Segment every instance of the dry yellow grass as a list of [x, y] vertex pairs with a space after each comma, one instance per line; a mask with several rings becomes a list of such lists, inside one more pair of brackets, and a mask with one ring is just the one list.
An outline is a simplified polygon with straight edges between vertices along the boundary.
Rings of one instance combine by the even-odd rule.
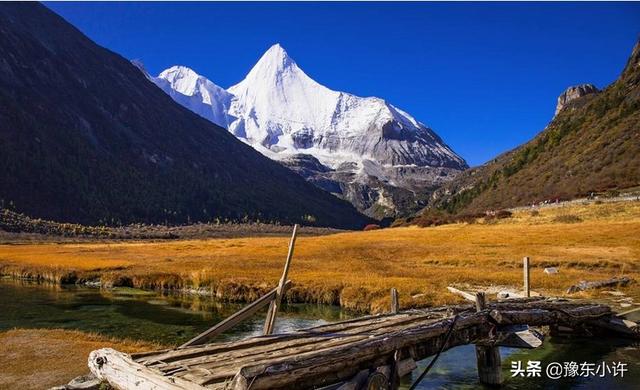
[[[521, 283], [521, 257], [530, 256], [532, 260], [531, 284], [533, 289], [560, 295], [570, 285], [582, 279], [593, 280], [625, 274], [637, 279], [640, 272], [640, 202], [627, 203], [578, 205], [568, 208], [542, 209], [539, 216], [531, 216], [529, 211], [515, 212], [514, 218], [488, 223], [446, 225], [432, 228], [410, 227], [299, 238], [290, 275], [295, 284], [288, 296], [291, 300], [336, 303], [352, 309], [378, 311], [386, 309], [389, 303], [388, 292], [391, 287], [399, 288], [402, 307], [433, 305], [455, 302], [459, 300], [444, 289], [448, 284], [499, 285], [519, 287]], [[166, 287], [170, 288], [197, 287], [211, 288], [219, 296], [229, 299], [253, 299], [278, 281], [286, 252], [288, 237], [259, 237], [255, 238], [193, 240], [162, 242], [1, 245], [0, 250], [0, 272], [7, 274], [46, 275], [53, 280], [71, 272], [81, 278], [102, 277], [103, 282], [113, 281], [143, 288]], [[553, 222], [557, 215], [579, 216], [583, 222], [569, 224]], [[544, 266], [559, 266], [560, 274], [552, 276], [543, 275]], [[637, 288], [632, 285], [626, 291], [637, 298]]]
[[96, 349], [109, 347], [128, 352], [134, 352], [158, 349], [158, 345], [124, 340], [118, 341], [93, 334], [66, 330], [22, 329], [15, 329], [0, 333], [0, 366], [2, 370], [0, 377], [0, 389], [47, 389], [53, 386], [65, 384], [75, 377], [88, 373], [87, 360], [89, 353]]

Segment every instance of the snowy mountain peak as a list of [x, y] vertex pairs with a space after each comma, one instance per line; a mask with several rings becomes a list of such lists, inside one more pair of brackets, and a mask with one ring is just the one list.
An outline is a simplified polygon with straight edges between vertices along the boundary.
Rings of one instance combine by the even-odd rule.
[[324, 88], [315, 82], [300, 69], [295, 61], [291, 58], [280, 44], [275, 44], [267, 50], [249, 72], [243, 81], [229, 88], [228, 91], [236, 95], [242, 95], [247, 92], [247, 89], [262, 90], [262, 94], [277, 90], [281, 92], [285, 92], [285, 85], [290, 87], [296, 85], [294, 89], [299, 88], [301, 84], [311, 85], [315, 88], [320, 87]]
[[175, 66], [164, 71], [157, 78], [150, 78], [176, 101], [207, 119], [226, 128], [237, 137], [272, 159], [287, 161], [300, 155], [310, 155], [320, 164], [340, 176], [339, 183], [358, 186], [372, 178], [381, 184], [413, 189], [420, 183], [430, 186], [452, 177], [467, 166], [465, 161], [446, 145], [437, 134], [406, 112], [377, 97], [361, 97], [327, 88], [310, 78], [287, 53], [281, 45], [275, 44], [264, 53], [242, 81], [225, 90], [187, 67]]
[[139, 67], [148, 78], [169, 95], [178, 103], [188, 108], [203, 117], [225, 128], [229, 128], [230, 120], [235, 119], [227, 112], [233, 96], [225, 90], [209, 80], [205, 77], [199, 75], [191, 68], [184, 66], [174, 66], [163, 71], [156, 77], [149, 76], [139, 64], [133, 63]]
[[169, 82], [173, 89], [187, 96], [191, 96], [198, 92], [198, 88], [200, 84], [206, 83], [207, 79], [201, 76], [189, 67], [183, 66], [173, 66], [160, 73], [159, 77]]
[[280, 73], [291, 67], [297, 66], [295, 62], [280, 44], [276, 43], [267, 50], [255, 65], [252, 71], [268, 71], [278, 73]]

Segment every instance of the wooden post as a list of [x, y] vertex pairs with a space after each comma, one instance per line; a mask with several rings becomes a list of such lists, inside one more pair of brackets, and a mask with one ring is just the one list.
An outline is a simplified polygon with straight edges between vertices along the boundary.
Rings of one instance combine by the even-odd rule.
[[399, 311], [399, 305], [398, 292], [396, 288], [392, 288], [391, 291], [391, 313], [396, 315]]
[[476, 311], [479, 312], [485, 309], [486, 305], [486, 297], [484, 292], [477, 292], [476, 295], [475, 299], [476, 307]]
[[523, 260], [523, 268], [524, 294], [526, 298], [530, 297], [530, 276], [529, 261], [529, 257], [524, 257]]
[[[495, 385], [499, 385], [502, 383], [501, 360], [499, 349], [499, 347], [489, 347], [476, 345], [477, 368], [480, 384]], [[476, 292], [476, 310], [479, 312], [485, 309], [486, 305], [486, 301], [484, 292]]]
[[266, 335], [272, 334], [277, 313], [280, 307], [285, 284], [287, 280], [288, 273], [293, 254], [297, 234], [298, 224], [295, 224], [293, 230], [292, 236], [289, 245], [288, 253], [283, 272], [277, 290], [275, 298], [271, 302], [267, 314], [264, 327], [263, 334]]

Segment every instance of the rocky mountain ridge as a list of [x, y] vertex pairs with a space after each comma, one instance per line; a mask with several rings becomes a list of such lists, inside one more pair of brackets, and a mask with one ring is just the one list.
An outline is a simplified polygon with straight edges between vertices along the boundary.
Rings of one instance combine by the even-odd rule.
[[640, 185], [640, 42], [637, 42], [627, 63], [618, 79], [599, 92], [590, 84], [570, 88], [558, 98], [561, 108], [545, 129], [530, 141], [497, 157], [484, 165], [468, 170], [433, 193], [429, 207], [443, 209], [460, 214], [535, 204], [544, 201], [562, 200], [588, 196], [593, 192], [604, 192], [630, 188]]

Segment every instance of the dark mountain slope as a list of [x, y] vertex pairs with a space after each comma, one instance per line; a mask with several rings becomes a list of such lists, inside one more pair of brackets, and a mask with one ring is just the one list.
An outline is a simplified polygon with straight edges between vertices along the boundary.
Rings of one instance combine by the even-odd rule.
[[619, 79], [603, 91], [578, 97], [567, 103], [544, 131], [527, 143], [482, 166], [463, 173], [434, 196], [434, 206], [453, 212], [474, 212], [523, 205], [547, 199], [568, 198], [586, 195], [592, 191], [632, 187], [640, 184], [640, 42], [633, 49], [632, 55]]
[[30, 3], [0, 3], [0, 203], [35, 217], [89, 224], [103, 223], [208, 221], [217, 218], [275, 220], [341, 227], [359, 227], [368, 221], [350, 205], [305, 182], [302, 178], [238, 141], [231, 134], [175, 103], [124, 58], [95, 44], [68, 23], [40, 4]]

